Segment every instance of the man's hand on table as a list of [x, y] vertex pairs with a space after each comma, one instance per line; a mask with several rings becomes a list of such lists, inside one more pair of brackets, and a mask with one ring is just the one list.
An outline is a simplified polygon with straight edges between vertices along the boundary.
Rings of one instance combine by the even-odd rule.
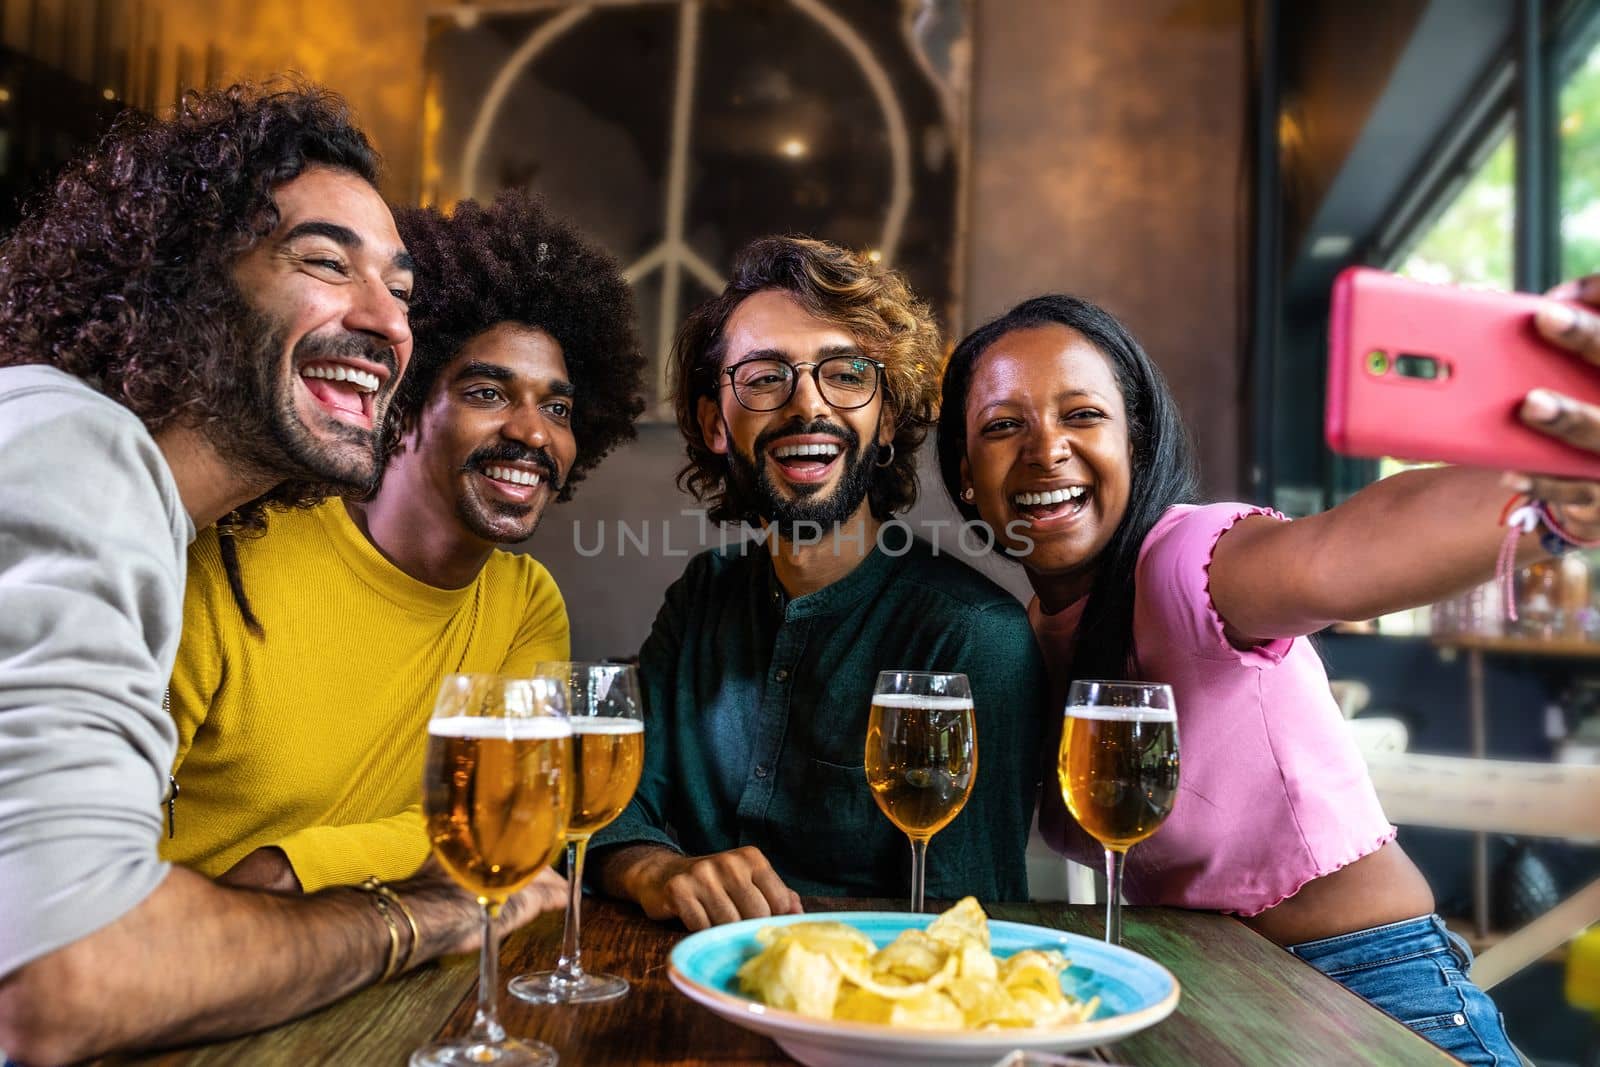
[[[445, 912], [460, 912], [453, 922], [446, 917], [446, 925], [457, 929], [443, 933], [449, 945], [444, 951], [448, 954], [477, 952], [480, 946], [481, 925], [475, 900], [446, 874], [435, 857], [431, 856], [412, 878], [390, 885], [402, 898], [454, 896], [459, 898], [459, 907]], [[301, 893], [302, 887], [285, 853], [277, 847], [268, 846], [253, 851], [216, 879], [218, 884], [235, 888], [261, 890], [283, 893]], [[528, 885], [508, 899], [495, 923], [502, 935], [517, 929], [545, 911], [565, 909], [568, 890], [566, 879], [547, 867]]]
[[661, 846], [643, 845], [620, 849], [605, 858], [600, 880], [613, 894], [635, 900], [652, 920], [679, 919], [691, 932], [742, 919], [801, 913], [800, 897], [784, 883], [759, 849], [749, 846], [699, 857], [687, 857]]
[[[1519, 415], [1531, 427], [1587, 451], [1600, 453], [1600, 407], [1545, 389], [1536, 389], [1526, 396]], [[1570, 532], [1586, 540], [1600, 538], [1600, 482], [1545, 477], [1528, 474], [1508, 474], [1507, 484], [1551, 504], [1561, 522]], [[1600, 377], [1600, 313], [1573, 308], [1568, 304], [1550, 303], [1535, 316], [1536, 328], [1546, 339], [1597, 365], [1596, 375]], [[1591, 275], [1556, 287], [1546, 294], [1554, 300], [1579, 301], [1600, 309], [1600, 275]]]
[[[390, 885], [408, 904], [421, 897], [427, 901], [429, 921], [424, 923], [421, 913], [417, 915], [425, 943], [439, 937], [438, 948], [426, 956], [474, 953], [481, 948], [481, 920], [478, 906], [472, 895], [459, 887], [447, 874], [434, 856], [430, 857], [411, 879]], [[565, 909], [569, 887], [566, 878], [546, 867], [532, 882], [507, 899], [495, 921], [497, 932], [503, 937], [545, 912]], [[457, 905], [452, 909], [445, 907], [447, 901]], [[436, 928], [433, 920], [437, 917], [441, 922]]]
[[[569, 884], [564, 877], [551, 868], [546, 868], [528, 885], [508, 899], [497, 920], [497, 925], [502, 935], [520, 927], [539, 915], [552, 911], [561, 911], [565, 909], [569, 893]], [[477, 951], [476, 937], [471, 951]]]

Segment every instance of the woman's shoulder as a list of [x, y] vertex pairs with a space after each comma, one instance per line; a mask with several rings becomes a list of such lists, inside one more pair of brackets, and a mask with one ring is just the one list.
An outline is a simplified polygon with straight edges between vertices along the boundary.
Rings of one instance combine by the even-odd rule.
[[1198, 565], [1202, 570], [1208, 565], [1217, 540], [1243, 518], [1259, 515], [1287, 521], [1285, 516], [1272, 509], [1241, 502], [1225, 501], [1205, 504], [1180, 504], [1169, 507], [1150, 529], [1140, 548], [1140, 570], [1160, 564]]
[[1142, 544], [1136, 582], [1136, 626], [1158, 627], [1169, 641], [1177, 641], [1201, 656], [1264, 666], [1275, 664], [1289, 651], [1289, 640], [1270, 642], [1243, 650], [1235, 648], [1228, 639], [1225, 626], [1210, 595], [1210, 568], [1217, 543], [1238, 521], [1258, 515], [1286, 521], [1285, 517], [1272, 509], [1239, 502], [1220, 502], [1202, 505], [1177, 505], [1168, 509], [1154, 525]]

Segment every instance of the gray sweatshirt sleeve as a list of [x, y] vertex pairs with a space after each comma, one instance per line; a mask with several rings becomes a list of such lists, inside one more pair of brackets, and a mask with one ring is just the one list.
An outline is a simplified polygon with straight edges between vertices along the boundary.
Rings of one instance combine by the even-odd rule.
[[143, 425], [126, 410], [53, 368], [0, 368], [0, 976], [109, 924], [139, 904], [162, 881], [168, 867], [158, 859], [162, 795], [175, 749], [175, 730], [161, 703], [180, 632], [186, 544], [193, 532], [163, 457]]

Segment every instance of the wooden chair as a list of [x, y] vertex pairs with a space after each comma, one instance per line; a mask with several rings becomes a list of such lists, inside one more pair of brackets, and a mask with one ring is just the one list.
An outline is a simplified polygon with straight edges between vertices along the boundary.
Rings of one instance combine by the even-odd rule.
[[[1386, 815], [1393, 823], [1487, 833], [1548, 837], [1600, 844], [1600, 766], [1491, 760], [1484, 758], [1421, 755], [1408, 752], [1405, 723], [1384, 717], [1355, 718], [1370, 702], [1370, 689], [1361, 682], [1335, 681], [1330, 685], [1356, 736]], [[1534, 921], [1479, 951], [1471, 974], [1476, 983], [1487, 990], [1561, 946], [1600, 918], [1600, 882], [1598, 878]], [[1487, 894], [1487, 878], [1474, 878], [1474, 897]], [[1476, 915], [1487, 916], [1487, 900], [1474, 900]]]
[[[1392, 823], [1525, 836], [1542, 836], [1600, 845], [1600, 766], [1526, 762], [1423, 755], [1400, 751], [1364, 752], [1379, 797]], [[1479, 953], [1471, 976], [1486, 991], [1565, 943], [1600, 919], [1600, 879], [1596, 879], [1538, 918]]]

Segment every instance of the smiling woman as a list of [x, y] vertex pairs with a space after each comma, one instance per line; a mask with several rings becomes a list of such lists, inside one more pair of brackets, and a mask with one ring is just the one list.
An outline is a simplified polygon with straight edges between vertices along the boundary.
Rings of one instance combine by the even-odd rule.
[[[1095, 592], [1076, 652], [1079, 677], [1120, 678], [1129, 654], [1133, 603], [1124, 591], [1132, 586], [1140, 549], [1151, 528], [1171, 505], [1191, 502], [1199, 492], [1190, 438], [1160, 371], [1119, 321], [1095, 305], [1063, 296], [1045, 296], [1024, 303], [965, 338], [952, 355], [944, 377], [937, 453], [943, 479], [965, 520], [985, 518], [966, 491], [963, 472], [970, 469], [968, 399], [979, 357], [1001, 340], [1017, 343], [1016, 355], [997, 371], [1022, 391], [1017, 403], [1027, 402], [1036, 418], [1056, 397], [1043, 382], [1030, 382], [1026, 357], [1041, 346], [1065, 342], [1064, 357], [1078, 372], [1060, 398], [1063, 416], [1076, 426], [1069, 438], [1087, 443], [1101, 461], [1093, 465], [1108, 478], [1096, 498], [1101, 515], [1092, 535], [1077, 538], [1095, 550], [1081, 558], [1094, 560]], [[1017, 486], [1014, 492], [1054, 490], [1065, 486]], [[1011, 424], [997, 418], [991, 430], [1004, 430]], [[1120, 461], [1105, 453], [1108, 445], [1113, 453], [1121, 449]], [[1008, 523], [989, 520], [997, 530]]]
[[[972, 501], [980, 514], [1002, 517], [1006, 548], [1024, 549], [1015, 521], [1022, 520], [1034, 541], [1029, 559], [1052, 575], [1051, 600], [1058, 608], [1089, 593], [1096, 559], [1112, 540], [1130, 504], [1129, 458], [1133, 449], [1128, 416], [1113, 366], [1082, 334], [1057, 322], [1017, 329], [995, 340], [985, 357], [985, 373], [973, 381], [968, 401], [968, 446], [962, 465], [966, 482], [982, 487], [983, 499]], [[1050, 379], [1031, 373], [1041, 360], [1057, 360], [1062, 377]], [[991, 466], [1006, 472], [1000, 479], [973, 479], [972, 467]], [[1041, 422], [1061, 425], [1061, 433], [1043, 437], [1028, 430]]]
[[[1020, 558], [1036, 595], [1028, 613], [1049, 669], [1055, 756], [1063, 775], [1081, 754], [1060, 720], [1070, 682], [1087, 679], [1126, 679], [1170, 684], [1184, 741], [1183, 767], [1171, 816], [1161, 830], [1126, 856], [1128, 902], [1230, 912], [1468, 1063], [1517, 1062], [1492, 1002], [1464, 976], [1471, 956], [1434, 915], [1431, 889], [1395, 840], [1308, 635], [1330, 623], [1432, 600], [1488, 579], [1505, 535], [1497, 519], [1507, 496], [1495, 472], [1456, 469], [1413, 472], [1379, 483], [1327, 513], [1294, 522], [1248, 504], [1193, 505], [1194, 479], [1186, 434], [1161, 372], [1122, 325], [1099, 307], [1065, 295], [1030, 300], [961, 341], [946, 368], [939, 433], [940, 473], [963, 515], [982, 518]], [[1099, 859], [1097, 845], [1069, 815], [1058, 791], [1045, 790], [1039, 829], [1056, 849], [1085, 864]], [[1397, 551], [1374, 560], [1369, 548], [1379, 532]], [[1538, 550], [1524, 535], [1523, 559]]]

